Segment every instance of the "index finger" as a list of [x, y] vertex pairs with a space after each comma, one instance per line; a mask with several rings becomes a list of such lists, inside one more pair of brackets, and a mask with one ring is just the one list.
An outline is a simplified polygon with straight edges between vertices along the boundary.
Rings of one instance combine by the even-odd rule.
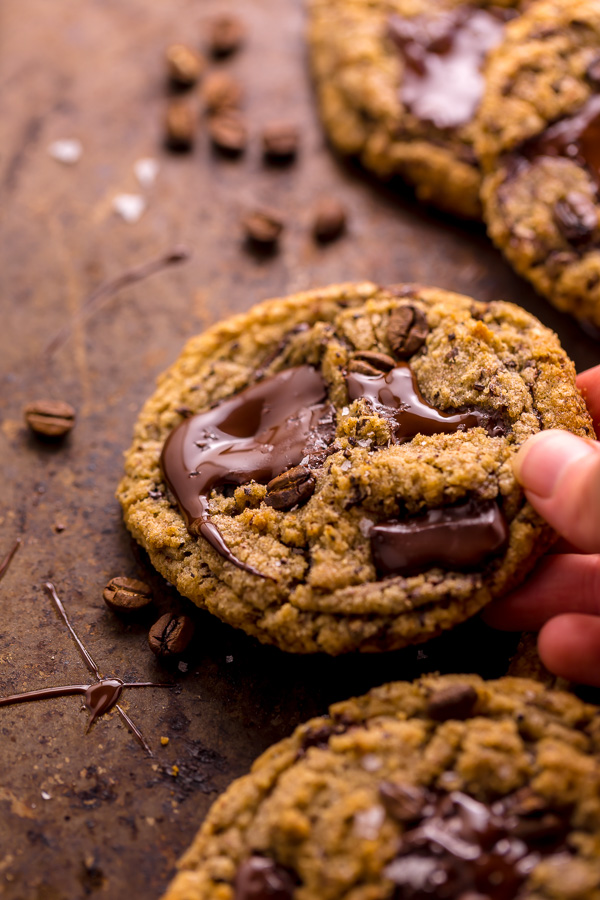
[[600, 434], [600, 365], [581, 373], [577, 378], [577, 385], [583, 395], [593, 420], [594, 427], [597, 434]]

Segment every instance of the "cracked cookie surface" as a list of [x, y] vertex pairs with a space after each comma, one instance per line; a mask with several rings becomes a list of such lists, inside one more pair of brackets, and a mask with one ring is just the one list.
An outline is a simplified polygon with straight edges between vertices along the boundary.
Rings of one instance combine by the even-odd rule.
[[598, 708], [584, 703], [570, 693], [549, 690], [534, 680], [507, 677], [489, 682], [470, 676], [428, 676], [413, 683], [392, 683], [331, 707], [329, 715], [311, 720], [260, 756], [249, 774], [233, 783], [214, 804], [167, 891], [166, 900], [343, 900], [476, 900], [598, 900], [600, 894], [600, 720]]
[[[185, 597], [260, 640], [294, 652], [380, 651], [422, 641], [468, 618], [521, 581], [555, 537], [527, 502], [514, 478], [510, 458], [529, 436], [544, 428], [558, 427], [593, 437], [592, 423], [575, 385], [575, 370], [555, 335], [524, 310], [504, 301], [487, 304], [441, 290], [405, 284], [387, 289], [368, 283], [340, 285], [261, 304], [191, 340], [140, 413], [118, 494], [129, 530], [148, 552], [153, 564]], [[290, 417], [282, 419], [286, 458], [273, 469], [274, 432], [268, 431], [268, 451], [260, 476], [248, 474], [248, 441], [253, 469], [260, 449], [258, 419], [244, 438], [238, 417], [275, 389]], [[240, 464], [229, 464], [234, 475], [205, 480], [207, 452], [213, 473], [243, 445]], [[193, 457], [187, 469], [166, 451], [181, 439], [184, 451]], [[200, 475], [206, 489], [184, 497], [185, 484], [198, 485]], [[277, 418], [278, 404], [268, 401], [260, 413]], [[310, 387], [310, 410], [296, 399]]]
[[322, 120], [333, 144], [343, 154], [360, 158], [364, 165], [383, 178], [400, 175], [414, 185], [420, 199], [468, 218], [480, 217], [480, 171], [473, 147], [476, 125], [476, 111], [483, 92], [483, 72], [487, 51], [502, 39], [505, 23], [526, 5], [524, 0], [478, 0], [469, 4], [456, 0], [311, 0], [309, 34], [311, 61]]
[[531, 281], [538, 291], [556, 306], [596, 329], [600, 328], [600, 9], [596, 0], [539, 0], [518, 20], [507, 25], [504, 43], [490, 54], [486, 71], [486, 91], [479, 110], [475, 143], [485, 174], [482, 193], [485, 219], [492, 239], [519, 273]]

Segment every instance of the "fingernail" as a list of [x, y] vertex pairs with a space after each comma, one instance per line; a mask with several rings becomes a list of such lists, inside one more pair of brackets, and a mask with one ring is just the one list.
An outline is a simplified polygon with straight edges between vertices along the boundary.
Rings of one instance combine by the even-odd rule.
[[521, 448], [513, 461], [513, 467], [517, 478], [524, 488], [542, 498], [548, 498], [552, 496], [565, 471], [581, 458], [597, 452], [597, 450], [591, 442], [565, 431], [553, 430], [539, 433], [533, 437]]

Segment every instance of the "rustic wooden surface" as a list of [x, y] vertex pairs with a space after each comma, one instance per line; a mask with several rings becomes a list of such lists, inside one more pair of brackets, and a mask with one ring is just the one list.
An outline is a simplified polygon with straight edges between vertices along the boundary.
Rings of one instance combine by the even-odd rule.
[[[379, 187], [357, 169], [338, 163], [327, 149], [317, 123], [307, 77], [301, 0], [170, 0], [166, 3], [137, 0], [3, 0], [0, 13], [1, 356], [1, 447], [0, 556], [20, 534], [24, 542], [0, 588], [0, 682], [2, 694], [87, 679], [82, 662], [40, 585], [50, 577], [103, 673], [138, 680], [175, 680], [177, 690], [126, 692], [122, 701], [155, 750], [150, 760], [112, 713], [87, 733], [77, 697], [0, 709], [0, 896], [17, 900], [70, 900], [91, 895], [119, 898], [157, 897], [216, 793], [247, 768], [260, 751], [331, 701], [389, 679], [438, 668], [501, 674], [513, 642], [473, 623], [424, 648], [380, 657], [335, 660], [293, 658], [264, 647], [201, 613], [186, 672], [160, 669], [146, 647], [148, 621], [126, 626], [104, 608], [101, 587], [116, 573], [142, 577], [152, 582], [161, 611], [179, 602], [124, 532], [114, 492], [135, 416], [159, 372], [176, 357], [185, 339], [227, 313], [243, 310], [258, 300], [340, 280], [420, 281], [465, 292], [485, 300], [501, 297], [519, 302], [556, 330], [580, 369], [599, 361], [599, 349], [573, 322], [551, 309], [508, 269], [477, 226], [464, 226], [418, 207], [408, 193]], [[201, 128], [196, 149], [188, 156], [170, 156], [160, 148], [165, 94], [162, 55], [167, 42], [180, 39], [200, 45], [208, 16], [226, 9], [241, 13], [250, 31], [246, 49], [225, 66], [244, 82], [252, 143], [243, 161], [215, 157]], [[194, 251], [190, 262], [119, 293], [86, 322], [73, 320], [85, 297], [103, 281], [180, 243]], [[78, 410], [78, 424], [67, 442], [53, 448], [31, 437], [22, 424], [22, 405], [40, 395], [69, 400]], [[242, 210], [259, 201], [283, 210], [288, 224], [280, 252], [271, 259], [256, 258], [243, 249], [237, 223]], [[297, 164], [276, 169], [263, 166], [256, 137], [261, 126], [283, 115], [302, 126], [302, 150]], [[308, 233], [311, 203], [325, 192], [343, 198], [352, 217], [348, 237], [330, 247], [316, 248]], [[144, 192], [149, 206], [138, 224], [126, 224], [111, 211], [115, 193]], [[50, 141], [80, 138], [84, 152], [77, 166], [63, 166], [47, 154]], [[132, 172], [135, 160], [150, 155], [161, 167], [155, 185], [141, 192]], [[48, 339], [72, 321], [72, 337], [52, 359], [43, 353]]]

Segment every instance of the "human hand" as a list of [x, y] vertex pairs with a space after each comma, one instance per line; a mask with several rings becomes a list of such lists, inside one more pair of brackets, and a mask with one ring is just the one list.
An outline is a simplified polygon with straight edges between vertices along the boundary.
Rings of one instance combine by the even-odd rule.
[[[600, 686], [600, 443], [584, 439], [559, 429], [538, 433], [520, 449], [514, 461], [515, 473], [532, 505], [562, 537], [553, 554], [544, 558], [528, 581], [511, 594], [492, 604], [485, 610], [484, 617], [489, 624], [504, 630], [539, 631], [538, 652], [546, 668], [557, 675], [578, 683]], [[600, 420], [600, 365], [581, 374], [576, 382], [584, 395], [596, 428]]]

